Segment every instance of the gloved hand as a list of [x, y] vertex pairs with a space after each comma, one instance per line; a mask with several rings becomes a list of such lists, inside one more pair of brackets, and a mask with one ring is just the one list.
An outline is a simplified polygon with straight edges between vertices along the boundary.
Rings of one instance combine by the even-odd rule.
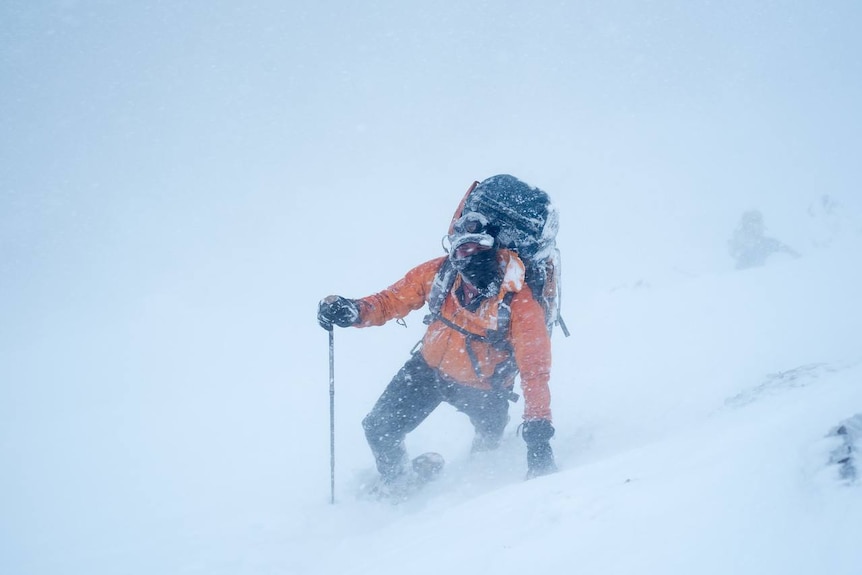
[[329, 332], [333, 329], [333, 324], [342, 327], [348, 327], [356, 324], [359, 320], [359, 308], [355, 301], [340, 296], [332, 295], [320, 300], [317, 317], [318, 323]]
[[549, 443], [555, 432], [553, 425], [547, 420], [531, 420], [523, 423], [522, 430], [522, 435], [527, 445], [527, 479], [556, 472], [557, 468], [555, 464], [553, 451]]

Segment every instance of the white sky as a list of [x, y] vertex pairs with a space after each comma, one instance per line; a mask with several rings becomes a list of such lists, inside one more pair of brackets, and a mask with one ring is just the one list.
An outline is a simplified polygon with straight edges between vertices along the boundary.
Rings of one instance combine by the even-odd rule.
[[[770, 231], [807, 256], [814, 251], [807, 207], [825, 193], [859, 213], [862, 116], [861, 6], [857, 2], [635, 1], [541, 2], [141, 2], [4, 0], [0, 8], [0, 453], [3, 462], [0, 537], [34, 553], [77, 531], [69, 546], [107, 536], [120, 554], [134, 532], [150, 535], [179, 516], [196, 526], [218, 496], [240, 509], [257, 484], [264, 493], [302, 470], [297, 460], [319, 456], [311, 466], [327, 465], [326, 405], [296, 405], [313, 388], [326, 385], [326, 340], [313, 320], [317, 301], [329, 292], [358, 297], [387, 286], [413, 265], [440, 253], [439, 242], [457, 202], [471, 181], [506, 171], [548, 191], [560, 210], [565, 292], [564, 315], [573, 329], [595, 294], [643, 280], [655, 285], [732, 268], [724, 245], [743, 210], [760, 208]], [[345, 408], [343, 434], [358, 434], [355, 423], [422, 333], [418, 317], [408, 327], [339, 334], [339, 359], [356, 372], [342, 375], [341, 386], [364, 382], [361, 398]], [[121, 512], [131, 499], [139, 503], [126, 523]], [[855, 234], [859, 220], [850, 220], [841, 233]], [[177, 510], [165, 511], [164, 501], [180, 502]]]

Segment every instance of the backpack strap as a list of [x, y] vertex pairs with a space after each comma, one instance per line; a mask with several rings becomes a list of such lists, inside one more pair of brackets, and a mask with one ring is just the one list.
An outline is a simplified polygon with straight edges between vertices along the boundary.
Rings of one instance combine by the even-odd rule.
[[[487, 342], [498, 349], [509, 352], [509, 357], [498, 365], [491, 377], [492, 387], [496, 390], [501, 391], [508, 380], [517, 372], [517, 368], [512, 351], [511, 345], [505, 337], [506, 329], [493, 330], [484, 336], [473, 333], [453, 323], [441, 315], [438, 315], [437, 319], [450, 328], [464, 335], [466, 351], [477, 377], [482, 378], [483, 376], [480, 363], [472, 344], [475, 341]], [[511, 395], [517, 400], [517, 394]], [[508, 324], [503, 328], [508, 328]]]
[[488, 331], [486, 336], [475, 334], [451, 322], [442, 316], [441, 312], [444, 301], [454, 285], [458, 272], [447, 258], [441, 265], [433, 281], [428, 299], [429, 312], [422, 321], [427, 325], [438, 319], [449, 327], [469, 337], [483, 341], [487, 341], [496, 347], [504, 341], [507, 345], [506, 337], [511, 317], [511, 302], [516, 292], [506, 292], [498, 308], [498, 314], [497, 329]]
[[457, 275], [457, 271], [447, 257], [441, 265], [432, 283], [430, 293], [428, 299], [429, 314], [423, 320], [426, 325], [430, 325], [430, 323], [440, 315], [444, 300], [454, 285]]
[[511, 344], [507, 338], [511, 315], [511, 302], [516, 292], [507, 292], [500, 304], [498, 310], [498, 328], [489, 333], [489, 339], [494, 347], [508, 352], [508, 357], [504, 361], [497, 365], [491, 379], [492, 388], [501, 394], [505, 394], [510, 401], [517, 402], [519, 395], [505, 386], [518, 372], [518, 367], [514, 357], [514, 353]]
[[472, 345], [472, 342], [477, 340], [482, 341], [487, 339], [486, 337], [475, 334], [453, 323], [441, 315], [439, 315], [435, 318], [440, 321], [450, 328], [460, 333], [465, 336], [465, 345], [467, 354], [470, 360], [475, 373], [480, 378], [483, 376], [478, 358]]
[[[443, 302], [452, 289], [458, 272], [447, 258], [443, 263], [433, 281], [428, 300], [429, 310], [423, 321], [426, 325], [430, 325], [433, 321], [438, 320], [448, 327], [460, 333], [465, 336], [466, 351], [476, 374], [479, 379], [483, 377], [480, 364], [473, 347], [472, 342], [477, 341], [487, 342], [495, 348], [509, 353], [509, 358], [497, 366], [491, 379], [493, 388], [500, 390], [508, 378], [516, 372], [517, 368], [511, 350], [511, 345], [507, 339], [508, 330], [511, 317], [511, 301], [516, 293], [512, 292], [506, 293], [498, 307], [497, 329], [488, 331], [485, 336], [471, 332], [443, 317], [441, 313]], [[518, 395], [512, 394], [516, 400]]]

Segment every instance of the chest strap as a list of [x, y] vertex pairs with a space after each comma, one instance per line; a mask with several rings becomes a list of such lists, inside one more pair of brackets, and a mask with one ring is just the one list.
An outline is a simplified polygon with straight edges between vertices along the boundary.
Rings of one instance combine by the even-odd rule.
[[508, 357], [496, 367], [491, 379], [493, 387], [503, 386], [508, 378], [517, 371], [512, 351], [512, 347], [507, 337], [511, 314], [511, 301], [516, 293], [508, 292], [498, 306], [498, 312], [497, 329], [487, 331], [485, 335], [476, 334], [454, 323], [440, 313], [427, 315], [424, 322], [430, 325], [434, 320], [438, 320], [448, 327], [464, 335], [466, 351], [473, 367], [475, 374], [480, 379], [484, 377], [480, 363], [472, 344], [476, 341], [488, 343], [496, 349], [507, 353]]

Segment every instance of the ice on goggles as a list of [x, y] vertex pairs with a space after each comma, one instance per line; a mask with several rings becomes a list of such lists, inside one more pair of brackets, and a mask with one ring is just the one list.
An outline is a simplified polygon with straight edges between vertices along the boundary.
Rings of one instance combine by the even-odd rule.
[[479, 252], [491, 249], [494, 245], [495, 241], [490, 227], [490, 223], [486, 216], [477, 212], [468, 212], [458, 219], [453, 226], [453, 233], [449, 236], [450, 246], [450, 255], [452, 259], [460, 259], [467, 258]]
[[[466, 241], [453, 248], [451, 253], [453, 259], [466, 259], [480, 252], [490, 250], [493, 246], [493, 238], [490, 243], [483, 241]], [[489, 238], [491, 236], [484, 236]]]
[[476, 212], [468, 212], [459, 218], [454, 224], [453, 229], [455, 235], [468, 234], [487, 234], [490, 222], [483, 214]]

